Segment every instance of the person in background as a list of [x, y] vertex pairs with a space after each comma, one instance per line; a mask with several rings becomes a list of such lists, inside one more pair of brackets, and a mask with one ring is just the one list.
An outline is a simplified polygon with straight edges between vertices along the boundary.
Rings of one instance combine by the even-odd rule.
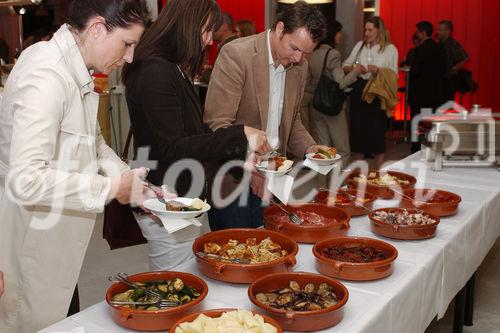
[[237, 34], [235, 33], [233, 28], [234, 26], [234, 22], [232, 16], [226, 12], [222, 12], [222, 23], [218, 29], [213, 33], [213, 40], [218, 43], [218, 53], [224, 45], [238, 38]]
[[[300, 160], [308, 152], [315, 152], [318, 148], [314, 140], [304, 127], [300, 119], [299, 109], [307, 74], [307, 62], [303, 61], [304, 55], [312, 53], [319, 42], [326, 37], [326, 20], [318, 8], [299, 0], [279, 14], [271, 29], [254, 36], [238, 39], [224, 46], [215, 65], [209, 86], [205, 106], [204, 120], [212, 130], [245, 124], [266, 131], [270, 146], [283, 155], [290, 153]], [[263, 221], [263, 209], [261, 201], [265, 190], [265, 177], [255, 172], [252, 178], [252, 193], [248, 193], [249, 186], [240, 186], [241, 178], [229, 173], [223, 176], [223, 188], [222, 199], [227, 198], [238, 187], [245, 192], [241, 193], [244, 203], [240, 206], [240, 197], [235, 198], [227, 207], [215, 202], [208, 214], [212, 231], [234, 227], [260, 227]]]
[[445, 95], [448, 100], [454, 100], [456, 82], [457, 78], [456, 75], [459, 69], [463, 69], [469, 58], [466, 52], [460, 43], [452, 37], [453, 27], [453, 23], [448, 20], [443, 20], [439, 22], [436, 33], [436, 37], [439, 44], [444, 50], [446, 57], [445, 71], [446, 79]]
[[146, 175], [147, 169], [130, 170], [104, 141], [97, 123], [99, 95], [95, 93], [90, 70], [107, 74], [133, 60], [135, 47], [144, 30], [150, 15], [144, 0], [76, 0], [71, 3], [68, 16], [69, 24], [62, 25], [49, 42], [36, 44], [25, 50], [11, 72], [4, 91], [0, 108], [0, 225], [0, 266], [4, 274], [5, 292], [0, 301], [0, 333], [31, 333], [42, 329], [77, 311], [77, 307], [68, 311], [70, 304], [78, 295], [75, 288], [97, 215], [110, 200], [117, 199], [121, 204], [134, 203], [141, 204], [145, 199], [155, 196], [144, 187], [140, 178]]
[[414, 58], [415, 49], [419, 46], [421, 42], [419, 38], [419, 35], [415, 32], [412, 36], [412, 40], [413, 48], [410, 49], [407, 53], [406, 58], [401, 61], [400, 66], [400, 67], [404, 67], [409, 68]]
[[[446, 59], [442, 48], [432, 39], [433, 27], [432, 23], [425, 21], [419, 21], [416, 26], [417, 30], [416, 33], [420, 41], [420, 45], [415, 48], [413, 54], [413, 59], [410, 65], [409, 101], [412, 119], [420, 113], [422, 108], [429, 108], [434, 110], [447, 101], [444, 92], [445, 66]], [[412, 154], [420, 149], [420, 145], [417, 141], [412, 144]]]
[[308, 76], [306, 82], [304, 95], [302, 102], [301, 117], [305, 114], [309, 114], [309, 124], [310, 132], [316, 143], [337, 148], [337, 152], [347, 161], [350, 155], [349, 136], [346, 110], [344, 107], [338, 115], [332, 116], [326, 115], [314, 109], [312, 105], [312, 99], [316, 88], [322, 74], [323, 65], [327, 52], [329, 51], [325, 66], [324, 73], [339, 84], [339, 88], [343, 90], [355, 82], [358, 76], [363, 70], [363, 66], [358, 66], [346, 76], [343, 70], [341, 63], [341, 53], [334, 48], [341, 43], [342, 37], [342, 26], [339, 22], [335, 21], [329, 26], [326, 39], [320, 43], [319, 47], [316, 49], [308, 60]]
[[26, 48], [32, 45], [41, 41], [48, 41], [52, 38], [52, 34], [49, 30], [43, 29], [38, 29], [30, 36], [24, 41], [24, 45], [22, 45]]
[[[231, 15], [226, 12], [222, 12], [221, 17], [221, 25], [217, 30], [213, 32], [213, 40], [218, 43], [217, 46], [217, 57], [220, 52], [221, 48], [226, 44], [238, 38], [237, 34], [234, 33], [233, 28], [233, 19]], [[208, 53], [205, 53], [205, 64], [203, 64], [201, 70], [200, 81], [202, 82], [209, 83], [212, 72], [212, 66], [208, 64]], [[217, 58], [213, 61], [215, 62]]]
[[381, 17], [374, 16], [365, 22], [364, 40], [357, 43], [348, 58], [343, 62], [344, 72], [349, 73], [359, 66], [364, 66], [356, 82], [353, 86], [353, 91], [350, 96], [350, 142], [352, 155], [355, 160], [361, 160], [366, 155], [374, 155], [376, 170], [383, 165], [386, 142], [385, 137], [388, 118], [386, 112], [381, 106], [380, 99], [376, 98], [372, 103], [368, 103], [362, 98], [363, 92], [371, 77], [378, 73], [379, 69], [389, 69], [398, 74], [398, 53], [396, 48], [391, 42], [390, 36]]
[[5, 64], [9, 63], [9, 49], [8, 45], [4, 39], [0, 38], [0, 59], [2, 59]]
[[[170, 0], [158, 18], [146, 32], [137, 47], [135, 62], [124, 67], [123, 78], [126, 88], [126, 96], [134, 139], [134, 152], [143, 147], [149, 148], [149, 160], [158, 161], [158, 167], [150, 172], [147, 180], [159, 186], [166, 184], [175, 189], [179, 196], [186, 196], [192, 187], [201, 186], [201, 199], [205, 199], [207, 190], [205, 179], [200, 179], [201, 174], [193, 174], [188, 170], [182, 171], [177, 179], [164, 178], [167, 171], [176, 162], [186, 159], [198, 160], [204, 167], [205, 178], [211, 183], [211, 166], [222, 160], [245, 159], [248, 149], [263, 154], [269, 149], [264, 132], [242, 124], [213, 131], [203, 124], [203, 108], [193, 88], [192, 80], [202, 63], [204, 50], [212, 43], [213, 31], [217, 30], [221, 15], [220, 8], [214, 0]], [[148, 240], [150, 264], [151, 270], [174, 270], [194, 256], [191, 247], [194, 239], [202, 234], [203, 229], [193, 225], [171, 234], [165, 230], [160, 220], [152, 215], [136, 214], [136, 218], [144, 236]]]
[[256, 28], [254, 23], [250, 20], [240, 20], [236, 22], [235, 27], [235, 32], [238, 38], [251, 36], [256, 34]]

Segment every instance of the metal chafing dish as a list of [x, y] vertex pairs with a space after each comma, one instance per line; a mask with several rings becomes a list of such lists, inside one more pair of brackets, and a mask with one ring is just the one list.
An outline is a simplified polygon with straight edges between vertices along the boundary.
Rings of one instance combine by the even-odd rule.
[[485, 167], [498, 166], [497, 156], [500, 156], [500, 118], [494, 118], [490, 112], [486, 111], [470, 112], [464, 111], [458, 114], [444, 114], [424, 117], [419, 121], [417, 134], [422, 145], [426, 161], [434, 161], [434, 170], [438, 171], [447, 166], [454, 167]]

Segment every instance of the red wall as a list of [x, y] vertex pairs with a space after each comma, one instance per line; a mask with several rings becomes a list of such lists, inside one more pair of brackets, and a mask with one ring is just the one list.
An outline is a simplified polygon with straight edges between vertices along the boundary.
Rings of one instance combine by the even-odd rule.
[[454, 31], [453, 36], [462, 44], [469, 56], [467, 67], [473, 72], [473, 76], [480, 86], [475, 94], [466, 94], [464, 100], [465, 107], [469, 107], [474, 103], [480, 104], [484, 107], [491, 107], [495, 112], [500, 112], [500, 92], [497, 91], [495, 78], [500, 78], [500, 26], [497, 21], [500, 13], [500, 0], [380, 0], [380, 15], [387, 25], [394, 43], [398, 49], [401, 60], [411, 47], [411, 36], [416, 29], [415, 24], [421, 20], [427, 20], [433, 23], [435, 27], [440, 20], [449, 18], [454, 24]]

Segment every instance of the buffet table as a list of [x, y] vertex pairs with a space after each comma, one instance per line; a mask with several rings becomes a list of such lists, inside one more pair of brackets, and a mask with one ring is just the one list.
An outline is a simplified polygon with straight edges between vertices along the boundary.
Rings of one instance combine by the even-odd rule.
[[[352, 218], [348, 236], [365, 236], [383, 240], [395, 246], [399, 253], [393, 275], [381, 280], [366, 282], [354, 282], [342, 281], [349, 290], [349, 299], [346, 305], [344, 319], [336, 326], [321, 332], [423, 332], [435, 316], [442, 318], [448, 306], [476, 270], [500, 234], [500, 172], [494, 168], [458, 169], [447, 168], [440, 172], [433, 172], [430, 165], [420, 160], [421, 154], [417, 153], [392, 165], [389, 169], [411, 174], [417, 178], [417, 188], [426, 187], [444, 189], [458, 194], [463, 198], [457, 215], [441, 218], [436, 237], [421, 241], [398, 241], [379, 237], [370, 232], [370, 223], [367, 216]], [[101, 302], [40, 332], [132, 332], [117, 325], [112, 321], [106, 302]], [[209, 287], [208, 295], [203, 304], [204, 309], [236, 307], [251, 309], [252, 305], [247, 295], [248, 285], [236, 285], [208, 279], [199, 272], [194, 259], [186, 264], [180, 270], [193, 273], [204, 278]], [[312, 245], [300, 244], [294, 271], [315, 272], [315, 259], [312, 253]], [[397, 206], [396, 200], [376, 200], [374, 208]]]

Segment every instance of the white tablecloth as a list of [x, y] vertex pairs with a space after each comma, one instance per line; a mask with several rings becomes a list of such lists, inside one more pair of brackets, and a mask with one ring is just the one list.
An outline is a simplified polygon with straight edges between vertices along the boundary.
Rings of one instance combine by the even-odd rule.
[[[428, 187], [448, 190], [459, 194], [462, 198], [458, 214], [442, 219], [435, 238], [422, 241], [401, 241], [382, 238], [371, 233], [369, 219], [365, 216], [352, 219], [349, 234], [382, 239], [394, 245], [398, 250], [399, 255], [395, 263], [395, 269], [392, 275], [382, 280], [367, 282], [353, 282], [343, 281], [350, 293], [343, 322], [323, 332], [364, 332], [369, 333], [384, 332], [423, 332], [436, 315], [441, 318], [456, 294], [465, 284], [480, 264], [500, 234], [500, 172], [492, 168], [476, 169], [447, 168], [439, 172], [433, 172], [430, 166], [419, 160], [419, 154], [415, 154], [391, 166], [390, 170], [400, 170], [416, 176], [418, 180], [417, 187]], [[71, 317], [44, 329], [42, 333], [57, 332], [130, 332], [118, 326], [112, 321], [105, 303], [101, 302]], [[186, 263], [182, 270], [193, 273], [204, 278], [209, 287], [209, 293], [203, 304], [206, 309], [230, 307], [253, 308], [247, 296], [247, 285], [237, 285], [211, 280], [200, 274], [194, 261]], [[301, 244], [294, 271], [315, 272], [315, 260], [312, 254], [312, 245]], [[375, 208], [395, 206], [397, 202], [393, 200], [378, 200], [375, 204]]]

